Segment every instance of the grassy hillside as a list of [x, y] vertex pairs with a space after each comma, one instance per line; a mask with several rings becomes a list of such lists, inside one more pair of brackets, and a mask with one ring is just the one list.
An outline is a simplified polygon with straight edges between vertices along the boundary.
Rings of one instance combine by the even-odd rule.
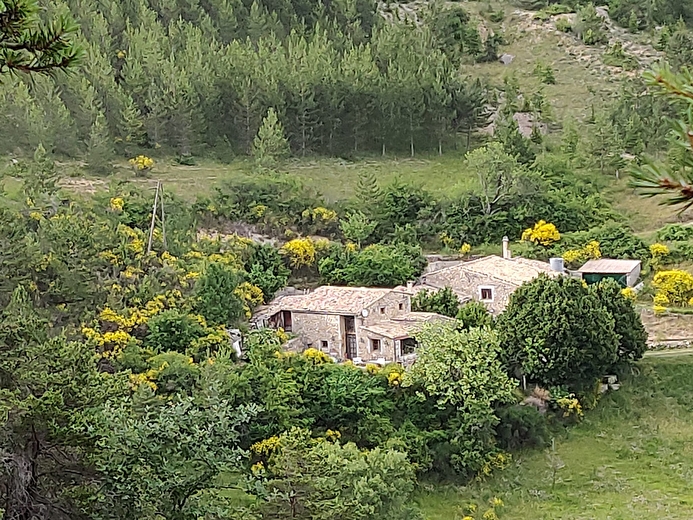
[[[468, 64], [462, 66], [461, 73], [483, 78], [492, 86], [502, 90], [504, 78], [514, 75], [524, 96], [530, 96], [542, 88], [554, 114], [549, 143], [557, 139], [562, 126], [569, 120], [582, 122], [612, 101], [623, 81], [638, 75], [658, 57], [659, 53], [652, 48], [645, 33], [633, 34], [610, 23], [610, 43], [621, 42], [625, 52], [638, 60], [639, 69], [630, 70], [604, 65], [604, 56], [608, 49], [606, 45], [586, 46], [574, 35], [557, 31], [556, 23], [563, 15], [537, 19], [536, 12], [519, 9], [508, 2], [465, 2], [464, 6], [485, 31], [503, 32], [505, 41], [499, 52], [514, 55], [513, 62], [506, 66], [499, 62]], [[366, 156], [352, 160], [323, 158], [292, 159], [280, 169], [318, 190], [331, 202], [351, 197], [360, 173], [373, 171], [382, 184], [387, 184], [395, 178], [421, 186], [436, 195], [454, 195], [475, 188], [478, 181], [476, 172], [470, 171], [464, 161], [465, 143], [462, 137], [456, 149], [446, 146], [442, 157], [435, 154], [409, 156]], [[166, 188], [191, 201], [210, 192], [216, 184], [226, 180], [255, 174], [249, 159], [238, 158], [227, 164], [199, 158], [195, 166], [181, 166], [169, 157], [154, 155], [158, 164], [149, 179], [134, 179], [135, 183], [151, 187], [159, 180], [164, 181]], [[657, 201], [640, 199], [627, 185], [627, 180], [615, 181], [607, 180], [609, 199], [636, 231], [648, 235], [665, 224], [680, 219], [673, 210], [660, 206]], [[64, 181], [66, 186], [82, 192], [105, 189], [110, 179], [88, 176], [77, 164], [65, 164], [63, 170], [70, 178]], [[557, 84], [543, 85], [533, 71], [538, 64], [552, 66]], [[123, 161], [114, 178], [120, 180], [133, 180], [132, 172]], [[494, 11], [503, 10], [505, 17], [502, 21], [489, 21], [489, 7]], [[415, 2], [399, 6], [407, 13], [422, 8], [424, 4]], [[482, 134], [473, 139], [472, 146], [477, 146], [486, 137]], [[158, 152], [144, 151], [150, 155]]]
[[[505, 503], [499, 518], [517, 520], [586, 520], [591, 519], [632, 520], [648, 518], [685, 520], [693, 517], [693, 489], [690, 485], [693, 474], [693, 411], [690, 406], [693, 395], [693, 355], [649, 357], [640, 363], [621, 389], [604, 397], [596, 409], [587, 413], [584, 422], [555, 438], [555, 454], [551, 462], [550, 450], [529, 452], [517, 455], [512, 466], [489, 480], [462, 488], [432, 486], [419, 498], [429, 520], [450, 520], [463, 518], [468, 504], [476, 503], [482, 508], [492, 497], [499, 497]], [[552, 484], [552, 467], [557, 467], [555, 488]]]

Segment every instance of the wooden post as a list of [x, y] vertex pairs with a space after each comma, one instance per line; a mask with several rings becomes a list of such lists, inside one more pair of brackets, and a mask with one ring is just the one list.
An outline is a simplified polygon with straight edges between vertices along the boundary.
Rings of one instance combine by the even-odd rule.
[[159, 188], [162, 181], [157, 181], [154, 204], [153, 205], [151, 222], [149, 234], [147, 253], [150, 253], [152, 249], [153, 234], [155, 227], [156, 214], [157, 210], [159, 193]]
[[160, 183], [161, 199], [160, 203], [161, 209], [161, 220], [163, 240], [164, 250], [167, 250], [167, 246], [166, 231], [165, 224], [164, 201], [164, 195], [163, 184]]

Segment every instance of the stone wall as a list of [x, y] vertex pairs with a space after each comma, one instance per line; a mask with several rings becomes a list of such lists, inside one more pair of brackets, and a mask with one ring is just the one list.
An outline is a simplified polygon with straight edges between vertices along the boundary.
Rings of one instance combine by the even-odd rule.
[[[292, 332], [301, 338], [302, 343], [305, 348], [313, 347], [321, 350], [335, 357], [341, 358], [344, 357], [344, 341], [340, 316], [336, 315], [317, 314], [292, 312]], [[328, 341], [327, 349], [322, 347], [322, 341]]]
[[496, 315], [503, 311], [508, 304], [509, 298], [517, 287], [489, 276], [471, 272], [463, 269], [457, 269], [453, 268], [426, 275], [424, 282], [439, 287], [450, 287], [460, 299], [462, 301], [470, 299], [480, 301], [480, 289], [483, 287], [488, 287], [493, 289], [493, 301], [485, 301], [483, 302], [489, 310]]
[[[384, 358], [386, 362], [396, 362], [396, 340], [391, 339], [373, 332], [361, 330], [358, 340], [358, 345], [359, 357], [365, 362], [378, 360]], [[371, 339], [379, 339], [381, 343], [380, 351], [373, 351], [371, 345]]]
[[368, 309], [368, 316], [363, 321], [363, 326], [368, 326], [372, 325], [408, 314], [411, 310], [411, 302], [410, 295], [403, 293], [393, 291], [382, 298], [373, 304]]

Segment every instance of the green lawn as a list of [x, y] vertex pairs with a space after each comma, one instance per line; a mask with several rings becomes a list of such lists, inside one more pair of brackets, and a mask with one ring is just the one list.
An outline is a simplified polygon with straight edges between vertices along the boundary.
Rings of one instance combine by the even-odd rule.
[[[398, 178], [402, 181], [423, 187], [435, 195], [452, 195], [473, 189], [477, 184], [476, 174], [467, 170], [464, 158], [464, 151], [449, 151], [441, 156], [435, 155], [422, 155], [411, 158], [376, 157], [350, 161], [340, 159], [320, 158], [293, 159], [282, 165], [281, 170], [316, 189], [332, 202], [352, 197], [361, 172], [373, 172], [384, 186]], [[189, 200], [194, 200], [197, 196], [209, 194], [215, 186], [224, 181], [256, 175], [249, 160], [236, 160], [228, 165], [202, 159], [195, 166], [183, 166], [165, 158], [157, 158], [156, 166], [147, 178], [136, 178], [130, 168], [124, 163], [117, 168], [117, 173], [107, 180], [127, 180], [146, 186], [154, 187], [157, 180], [162, 180], [166, 188]], [[106, 179], [88, 176], [65, 180], [76, 189], [105, 189], [107, 185]]]
[[693, 518], [693, 396], [693, 355], [648, 357], [639, 363], [634, 373], [621, 389], [604, 397], [596, 409], [588, 412], [583, 422], [555, 439], [555, 453], [565, 466], [557, 472], [556, 484], [552, 489], [552, 472], [547, 452], [538, 450], [516, 455], [513, 465], [487, 481], [465, 487], [429, 486], [420, 493], [419, 500], [428, 520], [448, 520], [463, 519], [468, 503], [480, 504], [478, 519], [487, 508], [482, 507], [494, 496], [503, 500], [505, 506], [498, 510], [501, 519], [524, 520], [576, 520], [601, 519], [608, 520], [673, 519], [688, 520]]

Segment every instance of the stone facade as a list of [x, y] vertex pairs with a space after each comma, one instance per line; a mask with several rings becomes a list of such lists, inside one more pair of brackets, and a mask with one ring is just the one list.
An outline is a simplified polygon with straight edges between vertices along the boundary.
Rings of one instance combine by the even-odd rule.
[[367, 307], [368, 314], [363, 321], [363, 326], [367, 326], [382, 322], [384, 320], [394, 319], [411, 312], [411, 296], [407, 292], [393, 291], [377, 300]]
[[[487, 275], [469, 272], [462, 270], [445, 269], [439, 272], [426, 275], [424, 283], [439, 288], [450, 287], [462, 302], [471, 301], [482, 301], [492, 314], [498, 314], [504, 310], [508, 303], [510, 296], [516, 289], [517, 285], [507, 283]], [[482, 296], [482, 289], [490, 290], [490, 299], [487, 290]]]
[[[379, 363], [400, 362], [412, 354], [412, 335], [417, 328], [427, 322], [448, 320], [448, 318], [431, 313], [411, 313], [411, 292], [403, 289], [392, 290], [336, 287], [321, 287], [313, 293], [280, 297], [258, 313], [253, 320], [256, 326], [282, 327], [296, 337], [291, 343], [292, 348], [299, 350], [316, 348], [339, 360], [351, 359], [357, 362], [375, 362]], [[352, 332], [347, 331], [350, 322], [354, 324]]]
[[292, 312], [292, 328], [291, 333], [296, 335], [302, 339], [302, 345], [306, 348], [314, 347], [321, 350], [335, 357], [341, 357], [344, 349], [344, 340], [341, 317], [336, 315]]
[[[450, 287], [462, 302], [473, 300], [483, 302], [492, 314], [496, 315], [501, 313], [507, 305], [511, 294], [521, 285], [543, 274], [549, 276], [558, 276], [559, 272], [553, 271], [548, 263], [520, 258], [511, 258], [509, 251], [505, 251], [506, 257], [490, 256], [462, 263], [431, 272], [426, 273], [420, 280], [420, 286], [433, 290]], [[506, 243], [503, 249], [507, 249]]]

